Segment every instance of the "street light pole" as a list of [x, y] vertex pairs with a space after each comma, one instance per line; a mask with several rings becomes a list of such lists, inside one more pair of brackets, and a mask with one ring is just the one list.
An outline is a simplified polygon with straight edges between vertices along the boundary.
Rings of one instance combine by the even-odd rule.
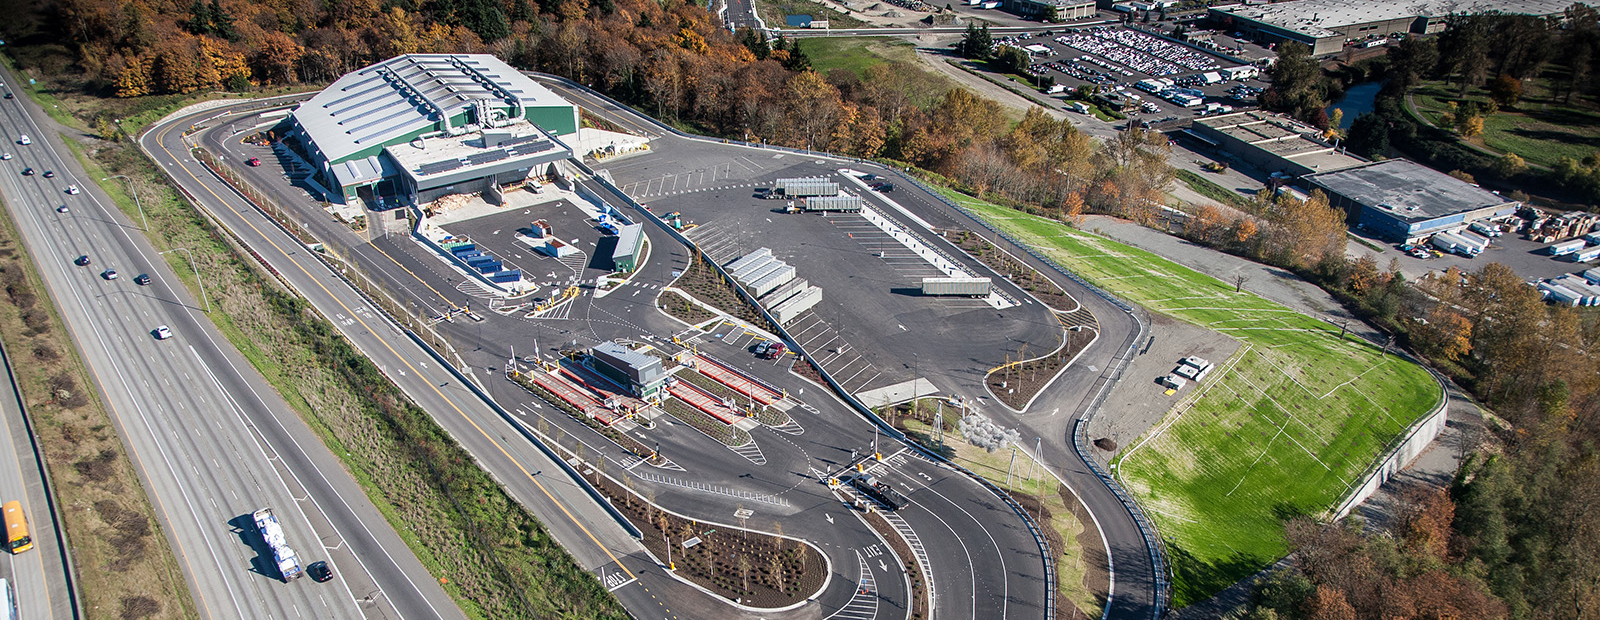
[[138, 198], [136, 189], [130, 178], [125, 175], [114, 175], [114, 176], [103, 178], [102, 181], [107, 181], [113, 178], [120, 178], [127, 181], [130, 195], [134, 198], [137, 207], [141, 217], [141, 230], [148, 231], [147, 221], [140, 202]]
[[198, 271], [197, 264], [194, 260], [191, 251], [187, 248], [177, 248], [159, 253], [160, 254], [166, 254], [171, 252], [182, 251], [187, 255], [192, 268], [194, 271], [197, 283], [199, 285], [205, 305], [207, 313], [210, 313], [209, 300], [204, 288], [202, 280]]

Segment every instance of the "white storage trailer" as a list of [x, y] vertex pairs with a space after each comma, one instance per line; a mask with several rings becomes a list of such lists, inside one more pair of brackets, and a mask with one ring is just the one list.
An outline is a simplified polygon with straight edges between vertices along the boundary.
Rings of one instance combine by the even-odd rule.
[[809, 286], [807, 280], [800, 278], [795, 278], [790, 280], [776, 289], [760, 298], [760, 303], [769, 310], [779, 304], [801, 291]]
[[750, 294], [760, 297], [772, 292], [795, 277], [795, 268], [784, 263], [780, 268], [765, 276], [749, 283]]
[[295, 552], [287, 543], [286, 536], [281, 525], [270, 508], [263, 508], [254, 512], [252, 516], [257, 529], [272, 553], [276, 565], [284, 581], [291, 581], [301, 577], [303, 571]]
[[772, 257], [771, 249], [764, 247], [758, 249], [728, 263], [723, 268], [730, 273], [761, 259], [764, 257]]
[[789, 266], [782, 261], [774, 260], [767, 263], [763, 267], [754, 270], [736, 278], [740, 283], [749, 286], [771, 274]]
[[1482, 248], [1459, 235], [1447, 232], [1441, 232], [1433, 236], [1430, 243], [1441, 250], [1471, 257], [1475, 256], [1481, 252]]
[[1576, 292], [1561, 285], [1548, 282], [1542, 282], [1538, 285], [1538, 289], [1543, 293], [1546, 300], [1557, 303], [1569, 306], [1577, 306], [1582, 300], [1582, 296]]
[[1569, 255], [1573, 261], [1582, 263], [1591, 262], [1600, 258], [1600, 246], [1592, 246], [1576, 251]]
[[822, 295], [822, 288], [811, 286], [793, 296], [787, 300], [773, 307], [769, 312], [779, 324], [786, 324], [807, 310], [811, 309], [821, 301]]
[[783, 262], [771, 256], [763, 256], [754, 261], [743, 265], [735, 269], [728, 270], [728, 274], [736, 280], [742, 281], [749, 276], [769, 268], [774, 265]]
[[846, 193], [842, 193], [834, 196], [816, 196], [802, 199], [801, 203], [804, 211], [809, 212], [839, 212], [852, 213], [859, 212], [862, 207], [862, 200], [860, 196]]
[[979, 278], [969, 277], [928, 277], [922, 279], [922, 294], [929, 296], [960, 296], [983, 297], [989, 295], [992, 290], [992, 283], [990, 278], [984, 277]]
[[1571, 240], [1555, 243], [1547, 247], [1552, 256], [1562, 256], [1576, 252], [1584, 248], [1588, 243], [1582, 239], [1573, 239]]
[[824, 177], [806, 177], [804, 178], [794, 178], [778, 179], [768, 194], [768, 198], [799, 198], [817, 196], [832, 196], [838, 194], [840, 190], [838, 183], [831, 181]]

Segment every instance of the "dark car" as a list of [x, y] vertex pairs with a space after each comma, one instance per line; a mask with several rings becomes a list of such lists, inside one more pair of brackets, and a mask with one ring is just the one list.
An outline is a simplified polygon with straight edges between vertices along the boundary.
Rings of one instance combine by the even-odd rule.
[[34, 170], [30, 167], [26, 167], [22, 172], [23, 175], [30, 175], [30, 176], [34, 174]]
[[883, 193], [892, 192], [895, 187], [892, 183], [881, 182], [877, 183], [874, 183], [869, 186], [872, 190]]
[[134, 278], [134, 282], [139, 285], [149, 285], [151, 281], [150, 275], [146, 274], [139, 274]]
[[55, 175], [53, 171], [51, 170], [47, 170], [42, 174], [46, 178], [53, 178]]
[[325, 561], [318, 561], [307, 566], [306, 571], [309, 576], [316, 582], [327, 582], [333, 578], [333, 573], [330, 565]]
[[80, 266], [86, 266], [91, 264], [91, 259], [86, 255], [82, 255], [73, 261]]
[[14, 96], [13, 93], [7, 92], [4, 96], [5, 99], [13, 99]]

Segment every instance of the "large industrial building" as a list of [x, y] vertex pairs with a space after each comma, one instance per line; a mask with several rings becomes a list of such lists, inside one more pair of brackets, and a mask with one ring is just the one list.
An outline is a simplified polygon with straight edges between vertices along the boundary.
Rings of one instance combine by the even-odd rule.
[[1095, 0], [1004, 0], [1004, 6], [1007, 11], [1023, 16], [1042, 16], [1051, 8], [1055, 8], [1057, 21], [1067, 22], [1091, 18], [1098, 14]]
[[348, 73], [292, 111], [288, 136], [315, 170], [315, 179], [329, 191], [329, 201], [348, 203], [359, 198], [372, 205], [430, 202], [446, 194], [481, 193], [495, 201], [501, 188], [543, 173], [549, 165], [572, 157], [570, 144], [580, 128], [578, 108], [490, 54], [407, 54]]
[[1310, 188], [1322, 190], [1329, 198], [1331, 204], [1345, 209], [1356, 226], [1395, 243], [1412, 243], [1438, 232], [1463, 228], [1476, 221], [1503, 217], [1515, 214], [1521, 203], [1408, 160], [1392, 159], [1337, 171], [1304, 176], [1302, 180]]
[[1275, 42], [1296, 41], [1312, 47], [1314, 56], [1332, 55], [1344, 50], [1345, 42], [1398, 33], [1431, 34], [1443, 31], [1447, 18], [1452, 14], [1495, 12], [1541, 16], [1559, 16], [1573, 4], [1573, 0], [1419, 0], [1415, 2], [1402, 2], [1394, 0], [1292, 0], [1278, 3], [1251, 3], [1216, 6], [1209, 9], [1210, 19], [1228, 29], [1248, 33], [1256, 38]]
[[1245, 162], [1270, 173], [1275, 172], [1293, 176], [1340, 170], [1363, 164], [1366, 160], [1349, 154], [1322, 139], [1320, 130], [1285, 115], [1256, 110], [1196, 119], [1187, 133], [1203, 142], [1227, 152]]

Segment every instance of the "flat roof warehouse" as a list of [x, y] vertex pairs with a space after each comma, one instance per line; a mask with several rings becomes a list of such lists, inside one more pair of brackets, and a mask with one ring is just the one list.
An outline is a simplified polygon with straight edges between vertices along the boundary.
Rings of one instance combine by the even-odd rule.
[[1439, 32], [1444, 28], [1444, 20], [1451, 14], [1493, 12], [1542, 16], [1558, 16], [1574, 3], [1570, 0], [1424, 0], [1417, 2], [1406, 2], [1379, 0], [1293, 0], [1271, 4], [1238, 4], [1210, 8], [1211, 19], [1280, 40], [1293, 40], [1313, 46], [1313, 55], [1325, 55], [1340, 52], [1346, 40], [1397, 33], [1428, 34]]

